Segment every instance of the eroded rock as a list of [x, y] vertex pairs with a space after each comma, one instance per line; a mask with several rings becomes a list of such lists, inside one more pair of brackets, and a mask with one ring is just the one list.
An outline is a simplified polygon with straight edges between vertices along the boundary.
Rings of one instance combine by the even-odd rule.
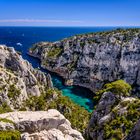
[[[14, 122], [15, 124], [15, 129], [20, 131], [22, 133], [21, 135], [21, 139], [24, 140], [64, 140], [84, 140], [80, 132], [71, 128], [71, 123], [61, 114], [56, 110], [52, 109], [47, 111], [43, 111], [29, 112], [31, 111], [25, 112], [14, 112], [3, 114], [0, 115], [0, 118], [5, 118]], [[3, 122], [0, 122], [0, 126], [2, 126]], [[1, 129], [5, 129], [5, 127], [1, 127]], [[7, 123], [6, 126], [8, 125]]]

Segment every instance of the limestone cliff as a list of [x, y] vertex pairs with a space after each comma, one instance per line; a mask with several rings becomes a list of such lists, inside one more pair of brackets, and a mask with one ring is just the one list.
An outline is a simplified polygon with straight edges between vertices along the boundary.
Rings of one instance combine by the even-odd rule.
[[46, 42], [42, 42], [35, 44], [33, 48], [30, 49], [30, 53], [36, 57], [41, 58], [42, 66], [63, 76], [68, 84], [80, 85], [88, 88], [95, 92], [96, 91], [102, 88], [105, 83], [114, 81], [118, 79], [123, 79], [130, 84], [134, 86], [138, 91], [140, 88], [140, 60], [139, 62], [140, 56], [140, 29], [120, 29], [108, 32], [94, 33], [79, 35], [59, 41], [52, 43]]
[[[0, 45], [0, 115], [0, 139], [7, 139], [20, 140], [20, 136], [22, 140], [55, 140], [55, 139], [62, 140], [83, 140], [82, 134], [76, 130], [83, 132], [87, 126], [90, 114], [83, 108], [73, 103], [69, 98], [62, 96], [61, 92], [54, 88], [51, 79], [50, 74], [46, 75], [42, 72], [33, 68], [30, 63], [22, 58], [22, 56], [17, 53], [13, 48], [2, 45]], [[65, 119], [65, 117], [71, 121], [71, 123]], [[22, 110], [23, 111], [29, 111], [27, 112], [18, 112]], [[46, 111], [50, 109], [58, 109], [48, 111]], [[57, 110], [59, 110], [63, 115], [60, 114]], [[36, 113], [31, 111], [37, 111]], [[6, 113], [10, 111], [12, 113]], [[42, 111], [43, 112], [38, 112], [38, 111]]]
[[29, 97], [30, 96], [40, 96], [42, 92], [43, 92], [45, 88], [52, 88], [52, 85], [50, 85], [51, 81], [49, 80], [51, 80], [49, 75], [47, 76], [43, 73], [39, 71], [34, 69], [29, 62], [24, 60], [13, 48], [9, 48], [3, 45], [0, 45], [0, 96], [0, 104], [6, 103], [12, 108], [19, 108], [23, 101], [27, 100]]

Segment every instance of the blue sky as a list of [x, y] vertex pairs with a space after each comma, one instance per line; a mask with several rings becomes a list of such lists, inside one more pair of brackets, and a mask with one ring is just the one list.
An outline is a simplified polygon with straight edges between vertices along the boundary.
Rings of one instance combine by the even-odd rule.
[[0, 26], [140, 26], [140, 0], [0, 0]]

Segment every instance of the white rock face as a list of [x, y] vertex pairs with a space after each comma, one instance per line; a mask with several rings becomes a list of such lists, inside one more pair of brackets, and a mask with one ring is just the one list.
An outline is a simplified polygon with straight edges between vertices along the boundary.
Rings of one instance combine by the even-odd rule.
[[[102, 87], [106, 82], [110, 82], [114, 81], [118, 79], [123, 79], [128, 83], [135, 86], [136, 88], [136, 84], [139, 90], [140, 85], [140, 46], [140, 30], [138, 29], [136, 30], [130, 29], [126, 30], [118, 30], [105, 33], [97, 33], [82, 35], [75, 36], [58, 42], [50, 43], [40, 43], [35, 45], [35, 49], [30, 52], [40, 58], [42, 62], [43, 67], [44, 67], [59, 74], [65, 78], [66, 80], [73, 79], [73, 85], [80, 85], [89, 88], [94, 92], [102, 88]], [[52, 48], [61, 48], [63, 51], [57, 56], [53, 58], [53, 59], [49, 57], [48, 53], [51, 52]]]
[[[15, 129], [19, 130], [22, 134], [21, 135], [21, 139], [24, 140], [64, 140], [84, 140], [80, 132], [77, 131], [72, 129], [71, 126], [70, 122], [61, 114], [56, 110], [52, 109], [47, 111], [25, 112], [14, 112], [3, 114], [0, 115], [0, 118], [4, 118], [8, 119], [12, 121], [16, 124]], [[0, 124], [1, 126], [1, 121]]]
[[[5, 102], [9, 105], [12, 109], [17, 108], [21, 105], [24, 100], [28, 99], [29, 96], [40, 96], [45, 87], [52, 88], [54, 88], [53, 87], [50, 75], [46, 76], [45, 74], [38, 70], [35, 70], [28, 61], [24, 60], [14, 49], [3, 45], [0, 45], [0, 96], [0, 105]], [[15, 94], [15, 95], [9, 95], [9, 90], [13, 89], [15, 90], [11, 92]], [[19, 92], [16, 96], [16, 92], [16, 91]]]

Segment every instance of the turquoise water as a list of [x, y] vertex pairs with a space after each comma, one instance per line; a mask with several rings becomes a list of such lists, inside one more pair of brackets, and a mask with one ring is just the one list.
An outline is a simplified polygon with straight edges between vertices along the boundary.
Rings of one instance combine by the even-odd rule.
[[[116, 27], [93, 27], [89, 28], [81, 27], [55, 27], [0, 27], [0, 44], [6, 44], [6, 45], [14, 47], [16, 50], [22, 52], [22, 54], [23, 58], [28, 60], [33, 66], [35, 68], [41, 67], [40, 66], [40, 61], [28, 55], [27, 54], [28, 50], [34, 43], [42, 41], [51, 41], [51, 42], [55, 41], [78, 34], [91, 32], [95, 32], [111, 30], [115, 28]], [[55, 87], [62, 91], [63, 95], [68, 97], [77, 104], [83, 107], [90, 112], [92, 112], [94, 106], [93, 99], [93, 95], [91, 91], [85, 88], [84, 88], [77, 86], [65, 86], [64, 83], [63, 79], [57, 75], [41, 68], [39, 68], [43, 71], [51, 74], [53, 83]]]

